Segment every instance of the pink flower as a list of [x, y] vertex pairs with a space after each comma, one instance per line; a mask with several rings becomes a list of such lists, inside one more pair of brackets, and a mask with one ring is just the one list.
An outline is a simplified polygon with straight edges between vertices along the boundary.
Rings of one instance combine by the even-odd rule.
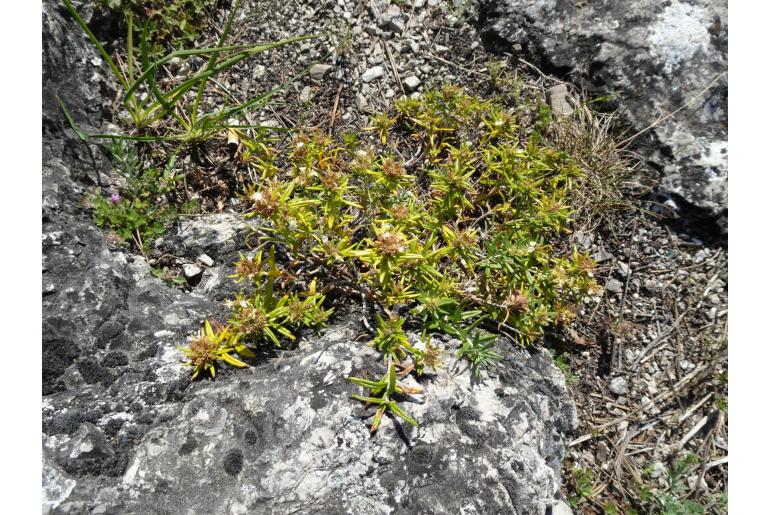
[[110, 198], [111, 202], [115, 205], [117, 205], [120, 201], [120, 195], [117, 193], [113, 193]]

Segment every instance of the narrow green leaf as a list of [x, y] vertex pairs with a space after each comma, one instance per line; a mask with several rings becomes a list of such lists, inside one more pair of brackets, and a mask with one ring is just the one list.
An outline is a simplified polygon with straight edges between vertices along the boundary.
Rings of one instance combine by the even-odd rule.
[[395, 401], [391, 401], [387, 404], [391, 411], [403, 419], [407, 422], [415, 427], [419, 427], [417, 421], [415, 420], [399, 407]]
[[387, 402], [383, 399], [381, 398], [367, 397], [354, 394], [350, 396], [360, 401], [375, 404], [381, 405], [386, 403]]
[[225, 353], [220, 354], [221, 359], [231, 365], [235, 366], [239, 368], [243, 368], [247, 367], [247, 364], [241, 361], [236, 358], [225, 352]]

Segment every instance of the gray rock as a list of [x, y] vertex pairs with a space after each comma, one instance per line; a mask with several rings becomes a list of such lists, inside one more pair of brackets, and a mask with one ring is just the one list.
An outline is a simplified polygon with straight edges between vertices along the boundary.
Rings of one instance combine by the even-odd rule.
[[384, 68], [381, 66], [375, 66], [368, 69], [361, 75], [361, 79], [364, 83], [368, 83], [380, 78], [385, 74]]
[[564, 116], [570, 115], [575, 111], [569, 100], [569, 92], [565, 84], [558, 84], [548, 89], [547, 94], [547, 100], [552, 111], [557, 115]]
[[623, 284], [618, 280], [614, 278], [610, 278], [607, 282], [605, 286], [608, 291], [615, 293], [619, 293], [623, 291]]
[[656, 479], [666, 474], [668, 470], [665, 464], [657, 460], [652, 466], [650, 472], [650, 476], [652, 479]]
[[75, 434], [57, 449], [56, 461], [63, 470], [71, 474], [79, 474], [86, 473], [99, 474], [104, 463], [109, 461], [115, 455], [114, 451], [107, 441], [102, 431], [91, 423], [85, 422]]
[[180, 218], [174, 228], [165, 236], [159, 246], [170, 251], [170, 254], [182, 256], [206, 254], [216, 260], [223, 256], [228, 256], [225, 262], [232, 261], [228, 257], [237, 252], [241, 248], [245, 234], [257, 227], [256, 222], [248, 221], [237, 215], [228, 213], [218, 213], [201, 216]]
[[312, 90], [309, 86], [305, 86], [301, 91], [299, 97], [300, 102], [304, 103], [309, 101], [312, 95]]
[[582, 251], [586, 251], [590, 249], [595, 237], [592, 233], [583, 231], [576, 231], [573, 236], [573, 240], [579, 247]]
[[623, 377], [614, 377], [610, 382], [610, 390], [615, 394], [619, 396], [628, 394], [628, 387], [627, 380]]
[[600, 247], [596, 252], [591, 255], [592, 259], [598, 263], [601, 262], [606, 261], [613, 258], [612, 254], [602, 247]]
[[405, 27], [405, 21], [400, 9], [397, 5], [390, 5], [387, 11], [378, 18], [378, 27], [384, 31], [391, 31], [399, 34], [403, 32]]
[[311, 78], [316, 81], [320, 81], [330, 72], [333, 67], [332, 65], [324, 64], [315, 64], [310, 67], [309, 73]]
[[420, 79], [413, 75], [405, 78], [402, 82], [407, 92], [412, 92], [416, 90], [421, 83]]
[[551, 508], [551, 515], [573, 515], [573, 512], [569, 505], [563, 500], [561, 500]]
[[[528, 59], [543, 69], [556, 71], [559, 76], [585, 88], [590, 96], [599, 97], [622, 91], [618, 101], [610, 102], [609, 108], [623, 107], [625, 121], [638, 131], [648, 127], [662, 115], [675, 111], [706, 89], [719, 75], [727, 70], [727, 0], [692, 0], [684, 1], [641, 0], [631, 3], [581, 2], [567, 3], [550, 0], [478, 0], [482, 34], [510, 45], [523, 45]], [[727, 216], [727, 76], [722, 74], [712, 88], [691, 105], [661, 123], [636, 141], [636, 149], [663, 171], [660, 180], [661, 193], [702, 209], [714, 217]], [[651, 168], [647, 172], [655, 178], [657, 172]]]
[[[123, 475], [114, 479], [81, 477], [70, 493], [59, 500], [59, 509], [90, 508], [103, 504], [123, 513], [137, 513], [151, 505], [156, 513], [184, 513], [190, 510], [207, 513], [289, 512], [296, 510], [329, 513], [390, 513], [396, 505], [421, 513], [441, 508], [442, 513], [458, 513], [469, 502], [493, 513], [545, 513], [559, 494], [559, 465], [564, 455], [564, 437], [576, 427], [575, 409], [566, 390], [563, 377], [545, 351], [529, 352], [507, 346], [498, 346], [505, 356], [499, 371], [474, 384], [466, 367], [448, 365], [434, 376], [418, 399], [402, 401], [402, 407], [421, 422], [418, 429], [386, 416], [376, 436], [372, 437], [365, 421], [372, 412], [348, 396], [360, 390], [345, 379], [350, 374], [381, 373], [381, 359], [367, 346], [350, 345], [358, 330], [345, 326], [330, 329], [319, 339], [302, 343], [297, 351], [283, 353], [278, 374], [275, 363], [265, 362], [218, 381], [197, 383], [185, 404], [176, 405], [164, 422], [148, 432], [137, 447]], [[65, 472], [55, 465], [46, 464], [64, 491], [67, 486]], [[175, 486], [168, 491], [158, 487], [166, 480]]]
[[357, 92], [356, 97], [356, 108], [361, 112], [368, 106], [368, 102], [366, 98], [363, 94]]
[[183, 271], [185, 276], [190, 283], [196, 282], [200, 280], [203, 271], [198, 265], [191, 263], [187, 263], [183, 265]]
[[202, 254], [198, 256], [197, 261], [203, 265], [207, 267], [211, 267], [214, 266], [214, 260], [209, 256], [205, 254]]

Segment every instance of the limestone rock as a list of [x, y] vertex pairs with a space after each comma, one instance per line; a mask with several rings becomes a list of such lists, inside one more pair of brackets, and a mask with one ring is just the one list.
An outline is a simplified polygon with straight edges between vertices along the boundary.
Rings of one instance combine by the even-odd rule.
[[411, 92], [416, 91], [421, 83], [420, 79], [414, 75], [407, 77], [403, 80], [403, 84], [407, 92]]
[[311, 66], [309, 72], [310, 76], [313, 80], [318, 81], [322, 80], [331, 70], [333, 67], [332, 65], [324, 64], [315, 64]]
[[375, 66], [368, 69], [361, 75], [361, 79], [364, 83], [368, 83], [380, 78], [385, 74], [384, 68], [381, 66]]
[[[642, 0], [629, 3], [595, 2], [558, 2], [554, 0], [477, 0], [481, 32], [501, 50], [510, 51], [512, 45], [521, 45], [526, 57], [546, 72], [571, 81], [594, 97], [602, 97], [620, 92], [619, 100], [608, 104], [611, 110], [622, 106], [625, 120], [638, 132], [690, 101], [711, 85], [710, 89], [687, 108], [680, 111], [637, 139], [634, 148], [660, 170], [660, 193], [675, 200], [679, 210], [685, 204], [706, 215], [726, 220], [727, 204], [727, 1]], [[659, 172], [651, 168], [646, 172], [655, 178]]]

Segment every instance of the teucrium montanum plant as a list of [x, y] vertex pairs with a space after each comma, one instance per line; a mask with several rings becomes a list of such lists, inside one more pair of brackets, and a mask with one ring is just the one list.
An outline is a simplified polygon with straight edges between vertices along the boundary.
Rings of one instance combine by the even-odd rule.
[[[379, 380], [351, 376], [350, 381], [368, 391], [353, 397], [376, 408], [371, 428], [375, 432], [387, 412], [411, 424], [418, 424], [398, 403], [423, 390], [406, 386], [403, 380], [441, 367], [442, 350], [430, 337], [437, 332], [461, 340], [457, 357], [468, 360], [475, 377], [503, 356], [492, 348], [498, 334], [522, 345], [532, 345], [548, 328], [570, 323], [586, 294], [598, 292], [591, 259], [568, 246], [562, 236], [568, 232], [571, 199], [584, 172], [567, 155], [548, 146], [543, 137], [533, 137], [533, 126], [520, 127], [515, 116], [493, 101], [467, 95], [458, 88], [448, 86], [415, 99], [398, 100], [395, 113], [377, 115], [373, 128], [378, 132], [371, 147], [348, 135], [342, 145], [320, 132], [298, 132], [282, 160], [260, 158], [251, 163], [261, 176], [252, 184], [247, 184], [242, 195], [249, 216], [262, 218], [260, 251], [237, 262], [235, 276], [251, 289], [231, 302], [230, 330], [247, 345], [280, 345], [282, 340], [292, 340], [301, 326], [316, 326], [330, 315], [329, 293], [334, 292], [338, 302], [348, 299], [374, 313], [371, 346], [382, 354], [384, 370]], [[404, 327], [422, 328], [421, 342], [411, 342]]]

